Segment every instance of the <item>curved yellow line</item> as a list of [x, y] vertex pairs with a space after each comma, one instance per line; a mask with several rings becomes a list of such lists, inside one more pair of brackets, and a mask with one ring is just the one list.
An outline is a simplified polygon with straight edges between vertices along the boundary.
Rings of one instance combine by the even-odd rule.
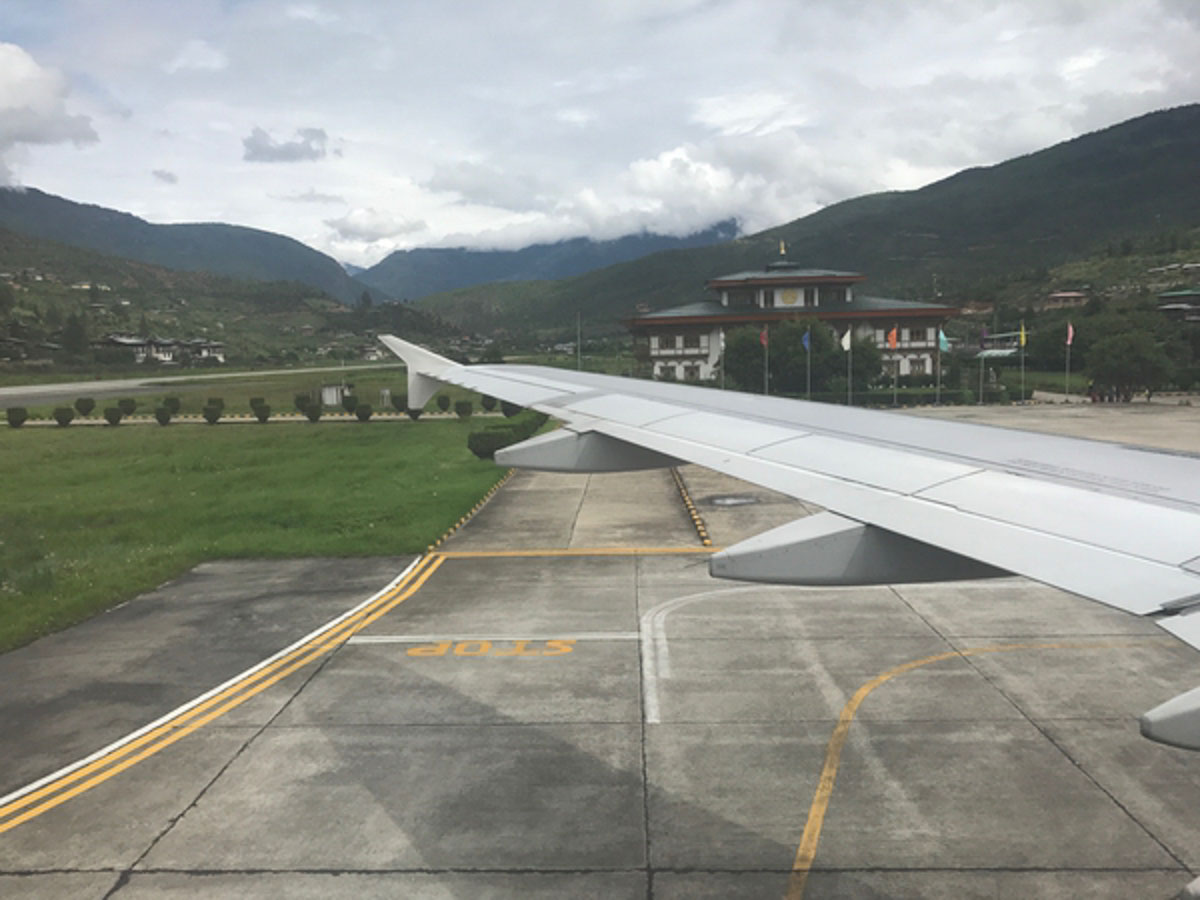
[[993, 653], [1033, 650], [1068, 649], [1104, 649], [1139, 645], [1135, 642], [1064, 642], [999, 645], [940, 653], [908, 662], [881, 673], [861, 686], [844, 706], [827, 747], [825, 758], [804, 830], [796, 853], [785, 900], [802, 900], [808, 876], [816, 855], [825, 816], [835, 784], [842, 751], [847, 739], [850, 726], [858, 709], [869, 694], [878, 687], [901, 674], [948, 659]]

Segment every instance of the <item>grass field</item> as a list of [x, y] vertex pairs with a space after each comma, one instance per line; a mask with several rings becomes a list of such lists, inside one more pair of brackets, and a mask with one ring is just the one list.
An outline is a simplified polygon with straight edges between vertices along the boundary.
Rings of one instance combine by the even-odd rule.
[[6, 473], [0, 505], [0, 651], [78, 621], [175, 577], [201, 561], [217, 558], [394, 555], [421, 551], [468, 511], [503, 473], [493, 463], [475, 458], [465, 447], [471, 424], [455, 421], [313, 424], [302, 422], [245, 426], [0, 429], [0, 470]]

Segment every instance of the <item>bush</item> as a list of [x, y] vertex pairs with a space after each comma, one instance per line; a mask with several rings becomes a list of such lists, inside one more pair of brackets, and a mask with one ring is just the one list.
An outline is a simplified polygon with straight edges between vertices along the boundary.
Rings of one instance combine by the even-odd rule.
[[181, 407], [181, 400], [177, 397], [172, 396], [164, 398], [163, 406], [172, 416], [179, 414]]
[[461, 419], [465, 419], [471, 416], [473, 409], [473, 403], [469, 400], [460, 400], [455, 402], [454, 407], [455, 414]]
[[156, 419], [160, 425], [165, 426], [170, 423], [172, 416], [171, 410], [165, 405], [156, 408], [154, 414]]
[[294, 403], [296, 410], [304, 414], [312, 400], [308, 394], [298, 394], [294, 396]]
[[85, 417], [91, 414], [95, 407], [95, 399], [88, 397], [81, 397], [76, 400], [74, 404], [74, 408], [80, 415]]
[[8, 424], [14, 428], [18, 428], [25, 422], [28, 417], [26, 408], [22, 407], [8, 407], [6, 411]]
[[137, 407], [137, 401], [131, 398], [123, 398], [118, 401], [117, 407], [121, 412], [123, 416], [128, 416], [133, 414]]
[[214, 425], [218, 423], [222, 415], [223, 410], [216, 406], [210, 404], [203, 407], [202, 412], [203, 417], [210, 425]]
[[344, 394], [341, 401], [341, 404], [344, 410], [348, 413], [354, 413], [358, 403], [357, 397], [352, 394]]
[[423, 411], [419, 409], [407, 408], [406, 411], [411, 420], [416, 421], [420, 416]]
[[214, 407], [223, 412], [224, 408], [224, 403], [222, 398], [218, 397], [211, 397], [206, 401], [206, 406], [210, 407]]
[[103, 412], [103, 416], [110, 426], [118, 426], [123, 416], [122, 409], [115, 407], [108, 407]]
[[69, 407], [59, 407], [54, 409], [53, 416], [59, 426], [64, 427], [69, 425], [75, 416], [75, 412], [73, 408]]
[[501, 401], [501, 410], [504, 416], [510, 418], [520, 413], [524, 409], [521, 406], [504, 401]]
[[254, 407], [253, 408], [253, 413], [259, 422], [265, 424], [269, 419], [271, 411], [271, 407], [265, 403], [261, 403]]
[[320, 403], [310, 401], [302, 411], [309, 421], [315, 423], [320, 419], [323, 411]]
[[450, 399], [448, 395], [440, 394], [436, 398], [436, 404], [440, 411], [445, 412], [450, 408]]
[[512, 444], [518, 443], [532, 437], [548, 420], [548, 415], [539, 413], [515, 421], [492, 425], [481, 431], [472, 432], [468, 437], [467, 445], [469, 450], [481, 459], [492, 459], [496, 451]]
[[491, 412], [497, 407], [497, 399], [490, 395], [483, 395], [481, 399], [481, 407], [486, 411]]
[[251, 397], [249, 401], [249, 405], [252, 412], [253, 412], [259, 407], [265, 405], [265, 398], [261, 397]]
[[365, 404], [358, 404], [355, 409], [354, 413], [360, 422], [365, 422], [369, 421], [373, 413], [372, 405], [363, 403]]
[[403, 393], [398, 394], [392, 394], [391, 399], [392, 404], [397, 412], [403, 413], [407, 411], [407, 395]]

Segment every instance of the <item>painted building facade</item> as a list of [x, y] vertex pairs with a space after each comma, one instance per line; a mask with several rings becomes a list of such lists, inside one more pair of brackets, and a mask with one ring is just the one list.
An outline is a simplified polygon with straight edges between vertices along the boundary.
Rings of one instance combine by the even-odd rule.
[[[960, 314], [957, 307], [872, 296], [861, 290], [866, 277], [859, 273], [801, 267], [783, 258], [759, 270], [742, 271], [710, 280], [706, 286], [716, 298], [635, 316], [625, 322], [634, 336], [635, 354], [649, 362], [654, 378], [684, 381], [711, 380], [719, 375], [724, 332], [747, 325], [759, 327], [799, 319], [814, 318], [829, 325], [840, 339], [850, 329], [855, 339], [871, 339], [881, 351], [885, 371], [901, 375], [934, 374], [938, 356], [938, 331], [947, 319]], [[889, 346], [888, 333], [895, 327], [897, 334], [896, 347]]]

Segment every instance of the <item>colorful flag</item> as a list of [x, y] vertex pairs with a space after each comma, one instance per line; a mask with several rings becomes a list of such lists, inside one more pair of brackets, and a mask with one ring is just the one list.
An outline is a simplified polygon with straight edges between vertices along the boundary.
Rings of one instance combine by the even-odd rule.
[[807, 329], [802, 338], [802, 344], [806, 352], [806, 353], [810, 352], [810, 329]]
[[1026, 333], [1024, 322], [1022, 319], [1020, 323], [1019, 340], [1019, 347], [1025, 347], [1027, 338]]
[[843, 350], [849, 352], [851, 348], [851, 329], [848, 328], [840, 341]]
[[760, 337], [760, 344], [764, 347], [768, 347], [768, 329], [765, 325], [764, 327], [760, 332], [759, 339]]
[[1074, 331], [1072, 323], [1069, 321], [1067, 326], [1067, 330], [1066, 345], [1071, 346], [1073, 341], [1074, 335]]
[[940, 352], [949, 352], [951, 348], [950, 343], [940, 327], [938, 330], [938, 346]]
[[898, 347], [898, 326], [894, 326], [887, 334], [887, 347], [894, 349]]

